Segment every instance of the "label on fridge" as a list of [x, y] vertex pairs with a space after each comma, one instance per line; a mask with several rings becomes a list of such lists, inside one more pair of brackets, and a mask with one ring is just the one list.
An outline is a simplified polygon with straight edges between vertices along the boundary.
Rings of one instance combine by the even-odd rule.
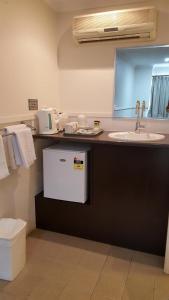
[[74, 169], [77, 170], [84, 170], [84, 161], [79, 159], [76, 157], [74, 159]]

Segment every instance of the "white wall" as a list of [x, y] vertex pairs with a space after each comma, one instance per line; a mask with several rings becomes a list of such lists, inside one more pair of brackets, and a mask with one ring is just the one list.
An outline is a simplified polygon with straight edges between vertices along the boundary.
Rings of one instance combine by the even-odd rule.
[[142, 103], [143, 99], [146, 103], [146, 107], [149, 107], [149, 105], [151, 94], [152, 73], [152, 67], [150, 66], [137, 66], [135, 69], [135, 79], [133, 92], [133, 96], [134, 102], [135, 104], [137, 99], [141, 101]]
[[115, 86], [115, 97], [114, 101], [117, 106], [125, 108], [129, 108], [133, 107], [133, 99], [134, 79], [135, 79], [134, 74], [134, 67], [129, 63], [123, 59], [122, 58], [119, 54], [116, 59], [116, 67]]
[[166, 65], [161, 66], [163, 65], [154, 65], [152, 73], [154, 76], [157, 75], [169, 75], [169, 65], [168, 63], [166, 67]]
[[[39, 99], [40, 105], [45, 103], [50, 106], [59, 107], [58, 81], [57, 77], [58, 73], [57, 58], [57, 15], [45, 4], [40, 0], [13, 0], [9, 1], [0, 1], [0, 120], [7, 118], [10, 122], [10, 115], [12, 120], [22, 118], [22, 115], [28, 114], [27, 105], [27, 99], [32, 97]], [[6, 178], [0, 181], [0, 217], [15, 217], [22, 218], [28, 222], [28, 231], [32, 230], [35, 226], [34, 197], [42, 188], [42, 178], [41, 149], [45, 143], [35, 141], [38, 160], [29, 170], [19, 169]], [[1, 127], [5, 126], [1, 123]]]
[[35, 228], [35, 195], [42, 191], [42, 186], [42, 149], [49, 144], [49, 142], [41, 141], [35, 141], [35, 146], [37, 157], [37, 161], [32, 165], [30, 169], [18, 168], [18, 170], [11, 172], [8, 177], [0, 181], [0, 217], [21, 218], [28, 222], [27, 231], [29, 232]]
[[0, 46], [0, 115], [6, 116], [11, 115], [15, 115], [28, 113], [27, 100], [29, 98], [35, 98], [39, 99], [39, 106], [45, 104], [58, 107], [59, 105], [59, 101], [57, 73], [58, 69], [57, 64], [57, 42], [56, 35], [57, 22], [56, 13], [40, 0], [13, 0], [11, 1], [0, 1], [0, 35], [1, 39]]
[[[124, 43], [116, 42], [108, 42], [96, 44], [88, 44], [80, 46], [77, 46], [73, 40], [71, 27], [73, 15], [77, 15], [84, 12], [67, 13], [63, 14], [59, 17], [60, 30], [59, 51], [58, 60], [59, 58], [61, 98], [61, 109], [70, 112], [88, 112], [92, 114], [111, 116], [112, 114], [112, 108], [114, 88], [114, 76], [115, 48], [120, 46], [127, 47], [138, 45], [155, 44], [169, 44], [169, 37], [167, 29], [169, 26], [169, 0], [151, 1], [141, 2], [136, 5], [141, 6], [146, 4], [155, 5], [158, 10], [158, 33], [156, 41], [149, 43], [134, 42], [132, 41]], [[120, 127], [120, 121], [116, 119], [116, 128]], [[114, 124], [115, 120], [110, 119], [111, 124]], [[123, 7], [131, 7], [131, 5], [123, 5]], [[117, 9], [118, 5], [113, 8]]]

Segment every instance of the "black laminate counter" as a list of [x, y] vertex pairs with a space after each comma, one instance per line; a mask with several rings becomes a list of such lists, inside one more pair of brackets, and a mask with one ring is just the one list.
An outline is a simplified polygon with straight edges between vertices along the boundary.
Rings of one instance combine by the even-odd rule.
[[95, 137], [65, 136], [61, 133], [52, 135], [36, 135], [35, 138], [39, 139], [48, 139], [53, 142], [66, 142], [85, 143], [90, 144], [91, 150], [89, 154], [88, 175], [88, 201], [84, 204], [57, 200], [44, 197], [43, 192], [36, 196], [36, 219], [37, 227], [44, 229], [77, 236], [89, 239], [160, 255], [164, 255], [165, 249], [168, 220], [169, 202], [169, 135], [165, 135], [165, 139], [154, 142], [122, 142], [114, 141], [107, 136], [109, 132], [105, 132], [100, 135]]
[[39, 139], [37, 138], [44, 139], [50, 139], [54, 141], [71, 142], [75, 142], [97, 144], [105, 144], [125, 146], [129, 146], [146, 147], [169, 147], [169, 134], [162, 134], [165, 135], [165, 138], [161, 140], [152, 142], [148, 141], [149, 142], [136, 142], [116, 141], [109, 137], [108, 135], [110, 132], [108, 131], [106, 131], [100, 134], [101, 135], [91, 137], [85, 136], [68, 136], [63, 134], [65, 133], [59, 133], [50, 135], [44, 134], [45, 135], [39, 134], [34, 135], [34, 138]]

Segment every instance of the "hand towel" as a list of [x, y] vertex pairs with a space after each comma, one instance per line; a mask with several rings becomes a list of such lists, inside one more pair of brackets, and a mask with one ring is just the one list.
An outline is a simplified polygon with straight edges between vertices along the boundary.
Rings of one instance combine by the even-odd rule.
[[4, 148], [3, 139], [1, 135], [0, 138], [0, 179], [2, 179], [8, 176], [9, 175], [9, 171], [7, 165], [5, 153]]
[[[7, 137], [8, 150], [9, 154], [10, 164], [11, 169], [15, 170], [17, 167], [22, 165], [23, 164], [22, 160], [18, 146], [16, 139], [17, 138], [13, 135], [11, 135]], [[24, 124], [20, 124], [16, 125], [8, 126], [5, 128], [7, 134], [15, 133], [16, 131], [17, 130], [26, 128], [26, 125]]]
[[10, 164], [10, 168], [14, 170], [17, 168], [17, 164], [16, 163], [14, 151], [13, 146], [13, 136], [11, 135], [12, 136], [7, 136], [6, 140], [7, 140], [8, 151], [9, 155]]
[[23, 166], [27, 168], [29, 168], [33, 163], [36, 158], [34, 146], [31, 129], [29, 128], [24, 124], [23, 124], [11, 126], [6, 127], [7, 134], [8, 133], [15, 133], [9, 141], [9, 146], [13, 155], [11, 153], [11, 160], [14, 160], [16, 166]]
[[18, 147], [22, 161], [22, 165], [27, 168], [29, 168], [33, 163], [36, 159], [36, 155], [35, 152], [33, 139], [31, 129], [27, 127], [26, 128], [17, 130], [15, 131], [15, 135]]
[[10, 174], [13, 169], [11, 166], [10, 155], [9, 154], [8, 141], [8, 137], [3, 137], [3, 141], [5, 153], [7, 165], [8, 167], [9, 172]]

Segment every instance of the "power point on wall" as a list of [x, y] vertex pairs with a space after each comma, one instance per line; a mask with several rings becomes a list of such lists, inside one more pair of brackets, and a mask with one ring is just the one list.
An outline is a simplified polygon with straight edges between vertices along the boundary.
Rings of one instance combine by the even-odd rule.
[[38, 99], [28, 99], [28, 109], [31, 110], [38, 110]]

